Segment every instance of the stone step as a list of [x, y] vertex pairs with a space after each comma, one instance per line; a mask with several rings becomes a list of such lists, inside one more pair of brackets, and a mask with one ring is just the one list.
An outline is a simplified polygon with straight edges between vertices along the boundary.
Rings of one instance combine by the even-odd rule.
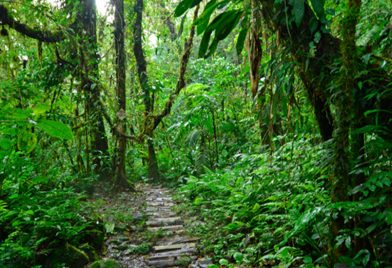
[[184, 230], [184, 226], [182, 225], [173, 225], [169, 226], [153, 227], [148, 227], [147, 230], [156, 232], [157, 231], [161, 230], [166, 231], [173, 231]]
[[164, 218], [171, 217], [175, 217], [178, 215], [174, 212], [170, 211], [163, 211], [159, 212], [149, 212], [145, 213], [151, 218]]
[[154, 260], [148, 261], [148, 265], [152, 267], [159, 268], [174, 267], [178, 264], [177, 263], [175, 258], [168, 258], [170, 259], [158, 260]]
[[193, 237], [186, 236], [182, 220], [171, 208], [177, 204], [171, 197], [171, 193], [169, 190], [160, 188], [150, 188], [145, 191], [146, 195], [146, 203], [147, 207], [145, 211], [146, 214], [149, 218], [147, 222], [147, 230], [154, 232], [161, 231], [165, 232], [165, 236], [157, 241], [150, 255], [147, 259], [147, 264], [151, 267], [180, 267], [184, 261], [182, 257], [189, 260], [196, 261], [197, 259], [197, 255], [196, 242], [200, 239]]
[[164, 207], [169, 208], [175, 205], [175, 203], [170, 201], [165, 202], [163, 201], [147, 201], [147, 206], [152, 207]]
[[151, 189], [146, 191], [147, 196], [158, 195], [170, 195], [170, 191], [166, 189]]
[[179, 244], [195, 242], [199, 241], [199, 238], [192, 237], [182, 236], [175, 235], [175, 237], [169, 237], [162, 239], [164, 240], [158, 241], [157, 245], [168, 245]]
[[[169, 258], [178, 258], [184, 256], [192, 257], [191, 256], [191, 255], [197, 253], [197, 250], [195, 249], [185, 249], [183, 250], [176, 250], [159, 253], [156, 253], [150, 256], [149, 259], [150, 260], [155, 260]], [[194, 256], [195, 259], [198, 257]]]
[[196, 247], [196, 244], [194, 243], [183, 243], [181, 244], [168, 245], [158, 246], [154, 246], [153, 249], [154, 252], [160, 252], [176, 250], [181, 249], [191, 249]]
[[166, 226], [170, 226], [182, 224], [182, 221], [180, 217], [169, 217], [167, 218], [156, 218], [152, 220], [146, 222], [147, 226], [151, 227]]
[[172, 212], [172, 209], [169, 207], [164, 207], [158, 206], [160, 207], [148, 207], [146, 210], [146, 212], [156, 212], [161, 211]]
[[172, 198], [168, 197], [147, 197], [146, 200], [147, 201], [165, 202], [170, 201], [172, 202], [173, 201]]

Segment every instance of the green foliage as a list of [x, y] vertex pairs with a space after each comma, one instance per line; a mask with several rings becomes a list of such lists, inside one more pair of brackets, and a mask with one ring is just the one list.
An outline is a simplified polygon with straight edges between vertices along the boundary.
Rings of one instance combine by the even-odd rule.
[[37, 165], [27, 158], [23, 158], [19, 153], [13, 153], [5, 160], [7, 168], [3, 169], [1, 175], [1, 187], [0, 194], [3, 198], [2, 202], [4, 206], [0, 213], [0, 235], [2, 242], [0, 246], [0, 263], [7, 266], [11, 264], [15, 267], [24, 267], [36, 264], [55, 266], [65, 263], [70, 264], [74, 261], [79, 262], [81, 257], [87, 262], [94, 259], [100, 250], [103, 240], [103, 226], [95, 219], [91, 219], [86, 215], [80, 214], [82, 195], [75, 193], [75, 189], [67, 185], [72, 182], [72, 178], [66, 175], [62, 177], [54, 167], [52, 173], [55, 177], [39, 175]]
[[[90, 208], [102, 203], [86, 204], [85, 190], [91, 191], [97, 179], [89, 173], [100, 164], [108, 166], [116, 162], [117, 138], [117, 118], [124, 118], [126, 122], [128, 176], [136, 180], [145, 179], [148, 152], [141, 140], [153, 139], [160, 168], [167, 181], [181, 186], [179, 192], [186, 210], [205, 220], [194, 231], [202, 237], [204, 253], [214, 255], [215, 264], [209, 267], [328, 267], [343, 265], [350, 267], [390, 267], [392, 262], [391, 157], [391, 47], [391, 0], [362, 0], [356, 27], [346, 28], [351, 9], [348, 1], [298, 0], [240, 1], [236, 0], [183, 0], [176, 2], [144, 1], [143, 42], [151, 93], [152, 114], [146, 114], [131, 52], [133, 39], [127, 37], [127, 112], [117, 115], [118, 100], [114, 96], [115, 58], [111, 23], [104, 16], [98, 15], [96, 35], [75, 38], [83, 1], [62, 1], [58, 7], [44, 1], [5, 1], [11, 15], [35, 29], [64, 31], [66, 39], [53, 45], [38, 43], [5, 25], [0, 39], [0, 267], [79, 267], [99, 258], [104, 233], [144, 228], [146, 218], [130, 216], [128, 203], [120, 201], [110, 212], [91, 213]], [[171, 114], [162, 121], [151, 138], [145, 136], [146, 118], [160, 113], [176, 85], [183, 43], [192, 24], [188, 10], [200, 4], [203, 10], [195, 23], [198, 36], [193, 40], [200, 53], [192, 52], [185, 77], [187, 86], [175, 100]], [[326, 107], [332, 111], [330, 122], [335, 128], [337, 120], [344, 113], [351, 138], [338, 146], [348, 153], [347, 161], [339, 162], [339, 151], [335, 151], [336, 161], [332, 160], [331, 142], [320, 143], [319, 128], [314, 114], [325, 112]], [[252, 21], [258, 22], [262, 54], [259, 87], [255, 97], [249, 92], [250, 50], [243, 51]], [[331, 191], [339, 180], [330, 171], [341, 163], [349, 167], [344, 200], [331, 199]], [[356, 45], [344, 55], [356, 59], [355, 72], [344, 72], [339, 44], [347, 40], [347, 35], [354, 39]], [[351, 81], [354, 111], [336, 101], [342, 96], [342, 82]], [[102, 137], [108, 137], [110, 157], [98, 157], [98, 161], [92, 161], [92, 155], [105, 148], [94, 148], [92, 143]], [[125, 1], [127, 27], [126, 35], [131, 36], [134, 12], [129, 1]], [[127, 250], [136, 254], [146, 254], [151, 248], [149, 242]], [[102, 112], [106, 119], [99, 131], [92, 135], [97, 126], [96, 114]], [[100, 260], [91, 267], [117, 267], [117, 263]], [[163, 236], [163, 232], [147, 233], [147, 241], [154, 241]], [[315, 97], [322, 96], [326, 99], [325, 105], [316, 108]], [[177, 265], [189, 265], [189, 259], [183, 257]], [[339, 260], [331, 258], [333, 251], [341, 252]], [[96, 36], [98, 41], [97, 52], [93, 43]], [[112, 174], [100, 174], [106, 180]], [[310, 87], [320, 82], [319, 88]], [[332, 230], [330, 224], [340, 227]]]
[[51, 120], [40, 120], [37, 124], [38, 127], [49, 135], [57, 138], [69, 140], [73, 138], [72, 130], [66, 125], [60, 122], [55, 121]]
[[116, 261], [112, 259], [107, 259], [105, 260], [100, 260], [93, 263], [88, 267], [90, 268], [119, 268], [123, 267]]
[[147, 243], [142, 243], [139, 245], [132, 247], [128, 248], [127, 251], [128, 252], [131, 254], [142, 254], [140, 255], [148, 254], [151, 250], [152, 247], [151, 244], [146, 242]]
[[299, 27], [303, 19], [305, 11], [305, 5], [304, 0], [294, 0], [293, 6], [293, 10], [294, 20], [297, 26], [298, 27]]
[[[200, 45], [199, 52], [199, 57], [207, 57], [211, 55], [217, 50], [218, 42], [226, 38], [231, 32], [237, 24], [243, 11], [239, 10], [230, 10], [220, 14], [215, 18], [212, 21], [206, 28], [203, 35]], [[214, 37], [210, 44], [211, 36], [214, 32]]]
[[204, 219], [205, 225], [195, 228], [203, 237], [203, 246], [206, 252], [213, 252], [216, 260], [222, 259], [218, 262], [222, 265], [229, 261], [233, 263], [251, 265], [265, 265], [277, 263], [284, 265], [291, 265], [305, 262], [312, 258], [315, 264], [325, 264], [320, 253], [327, 248], [328, 234], [328, 193], [326, 189], [330, 172], [328, 165], [331, 160], [330, 144], [315, 145], [306, 139], [298, 139], [293, 142], [287, 143], [271, 155], [267, 153], [261, 154], [236, 154], [236, 162], [224, 169], [212, 171], [198, 177], [190, 177], [187, 182], [180, 190], [181, 196], [189, 200], [194, 213], [200, 213]]
[[200, 0], [182, 0], [177, 6], [174, 12], [174, 15], [178, 17], [179, 16], [183, 15], [187, 10], [196, 6], [197, 5], [202, 1]]

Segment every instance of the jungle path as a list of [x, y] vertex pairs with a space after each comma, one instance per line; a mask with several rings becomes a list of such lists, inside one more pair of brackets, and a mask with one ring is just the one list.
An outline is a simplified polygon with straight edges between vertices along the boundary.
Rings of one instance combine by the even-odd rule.
[[[163, 233], [163, 237], [159, 239], [153, 247], [147, 262], [150, 267], [185, 267], [197, 260], [197, 253], [196, 244], [198, 240], [197, 238], [188, 236], [185, 231], [183, 220], [173, 210], [174, 203], [169, 190], [160, 186], [152, 185], [146, 185], [145, 189], [146, 199], [146, 213], [148, 217], [147, 226], [148, 231], [155, 232], [159, 232]], [[192, 266], [196, 268], [201, 266]]]
[[[143, 268], [185, 267], [196, 268], [206, 268], [211, 263], [208, 259], [199, 257], [197, 247], [199, 239], [188, 234], [184, 225], [184, 219], [173, 211], [176, 204], [172, 197], [172, 194], [170, 190], [160, 185], [148, 184], [139, 184], [137, 187], [137, 193], [122, 193], [119, 197], [111, 199], [111, 207], [105, 209], [112, 215], [121, 203], [123, 211], [135, 218], [139, 217], [145, 220], [142, 230], [137, 230], [138, 226], [128, 226], [128, 229], [133, 229], [133, 231], [127, 232], [122, 232], [120, 228], [106, 239], [107, 252], [106, 257], [116, 260], [122, 267]], [[140, 250], [145, 243], [150, 244], [150, 248], [143, 252], [134, 252]]]

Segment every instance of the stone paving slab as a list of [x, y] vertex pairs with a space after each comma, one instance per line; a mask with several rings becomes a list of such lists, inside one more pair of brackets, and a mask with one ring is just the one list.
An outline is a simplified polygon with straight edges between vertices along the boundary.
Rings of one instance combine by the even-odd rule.
[[176, 203], [172, 199], [169, 191], [158, 186], [150, 188], [146, 192], [146, 205], [147, 203], [146, 213], [149, 218], [147, 222], [147, 229], [152, 232], [164, 231], [166, 235], [158, 241], [157, 241], [155, 246], [153, 246], [153, 252], [147, 257], [149, 266], [158, 268], [173, 267], [186, 267], [186, 262], [196, 261], [197, 257], [197, 247], [196, 249], [198, 239], [185, 234], [185, 230], [182, 218], [176, 215], [176, 214], [172, 209]]

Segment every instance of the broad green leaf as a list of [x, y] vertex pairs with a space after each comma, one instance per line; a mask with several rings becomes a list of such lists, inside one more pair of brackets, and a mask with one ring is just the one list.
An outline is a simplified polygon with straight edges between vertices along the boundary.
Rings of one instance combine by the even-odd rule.
[[235, 221], [233, 222], [228, 224], [223, 228], [229, 231], [230, 232], [235, 231], [242, 227], [244, 224], [244, 223], [239, 221]]
[[227, 266], [229, 265], [229, 261], [225, 259], [220, 259], [219, 262], [220, 265]]
[[45, 132], [49, 135], [56, 138], [62, 139], [69, 140], [73, 139], [73, 134], [71, 128], [67, 125], [61, 122], [50, 120], [40, 120], [37, 125], [41, 130]]
[[194, 201], [193, 200], [193, 204], [197, 206], [198, 205], [199, 205], [203, 202], [203, 198], [199, 197], [196, 197]]
[[248, 30], [247, 28], [243, 28], [240, 32], [237, 39], [236, 46], [237, 55], [240, 55], [243, 49], [246, 37]]
[[182, 15], [189, 9], [195, 6], [201, 2], [201, 0], [182, 0], [177, 6], [174, 12], [174, 14], [177, 18], [178, 17]]
[[223, 24], [219, 25], [219, 26], [216, 30], [216, 31], [215, 35], [218, 41], [225, 39], [232, 31], [235, 27], [240, 19], [241, 11], [233, 11], [230, 15], [226, 16], [225, 16], [224, 20], [225, 20]]
[[[238, 18], [236, 17], [242, 12], [238, 10], [230, 10], [220, 14], [216, 17], [214, 19], [208, 26], [206, 30], [207, 31], [212, 31], [217, 30], [218, 32], [223, 31], [226, 26], [232, 21]], [[231, 28], [230, 31], [232, 30]]]
[[[218, 15], [207, 27], [205, 31], [200, 45], [199, 52], [199, 57], [207, 57], [214, 53], [218, 45], [219, 41], [227, 37], [234, 28], [238, 22], [240, 18], [242, 12], [239, 10], [229, 10]], [[210, 45], [209, 44], [212, 32], [216, 32], [214, 38]]]
[[27, 109], [28, 110], [25, 110], [17, 108], [13, 108], [9, 110], [2, 110], [0, 114], [0, 120], [23, 121], [26, 120], [31, 116], [31, 111]]
[[17, 142], [17, 146], [19, 150], [25, 152], [25, 153], [29, 153], [33, 151], [35, 149], [37, 142], [37, 136], [33, 133], [30, 131], [26, 129], [27, 130], [23, 130], [18, 133]]
[[243, 254], [239, 252], [235, 252], [233, 256], [233, 257], [238, 264], [241, 264], [242, 263], [244, 258]]
[[49, 105], [45, 104], [39, 104], [37, 105], [33, 108], [32, 109], [35, 116], [38, 116], [44, 114], [48, 111], [49, 111], [50, 107]]
[[183, 0], [185, 1], [181, 1], [177, 6], [174, 12], [174, 16], [178, 17], [185, 13], [188, 9], [190, 5], [190, 2], [192, 2], [192, 0]]
[[106, 222], [108, 223], [104, 223], [104, 227], [106, 232], [109, 233], [113, 233], [113, 232], [115, 228], [115, 223], [111, 222]]
[[210, 39], [212, 32], [213, 31], [205, 31], [202, 38], [199, 48], [198, 56], [200, 57], [204, 57], [206, 55], [208, 48]]
[[304, 0], [295, 0], [294, 3], [293, 10], [294, 20], [297, 26], [298, 27], [299, 27], [303, 19], [304, 15], [304, 11], [305, 5]]
[[310, 1], [312, 8], [313, 11], [317, 18], [320, 20], [324, 19], [324, 0], [310, 0]]
[[213, 1], [208, 2], [202, 13], [199, 17], [195, 22], [195, 25], [197, 25], [197, 34], [200, 35], [207, 27], [211, 16], [214, 11], [217, 7], [219, 3], [216, 3], [216, 0], [211, 0]]

